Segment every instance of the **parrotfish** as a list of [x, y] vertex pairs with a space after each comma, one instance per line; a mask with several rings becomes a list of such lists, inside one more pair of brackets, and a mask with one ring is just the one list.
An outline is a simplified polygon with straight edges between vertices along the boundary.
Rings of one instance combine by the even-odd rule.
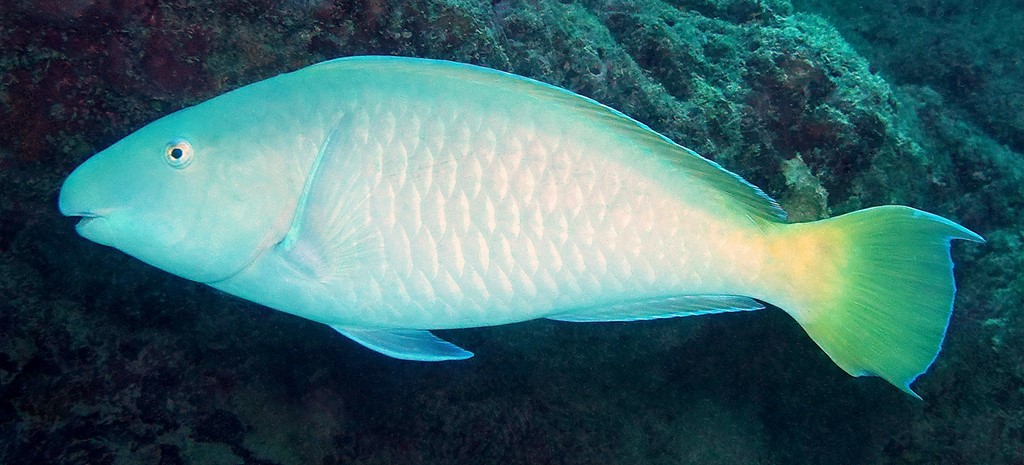
[[349, 57], [321, 63], [242, 87], [154, 121], [87, 160], [68, 177], [61, 189], [58, 206], [64, 215], [82, 217], [75, 228], [82, 237], [120, 250], [160, 269], [268, 307], [325, 324], [361, 345], [391, 357], [422, 361], [464, 360], [474, 354], [431, 334], [430, 330], [491, 326], [542, 318], [571, 322], [632, 321], [762, 309], [769, 303], [791, 315], [838, 366], [853, 376], [878, 375], [913, 396], [910, 385], [938, 356], [956, 296], [950, 247], [952, 239], [983, 241], [979, 235], [947, 219], [905, 206], [880, 206], [810, 223], [788, 223], [785, 211], [759, 188], [620, 112], [565, 89], [497, 70], [445, 61], [391, 57]]

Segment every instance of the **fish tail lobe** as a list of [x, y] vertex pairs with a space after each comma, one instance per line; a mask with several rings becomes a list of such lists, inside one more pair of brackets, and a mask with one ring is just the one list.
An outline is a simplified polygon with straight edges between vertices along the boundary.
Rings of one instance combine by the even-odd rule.
[[953, 239], [983, 242], [982, 237], [945, 218], [908, 207], [882, 206], [858, 211], [818, 222], [786, 225], [769, 254], [781, 270], [777, 278], [778, 299], [767, 299], [791, 314], [836, 364], [853, 376], [878, 376], [917, 398], [909, 386], [933, 363], [941, 347], [951, 314], [956, 290], [949, 246]]

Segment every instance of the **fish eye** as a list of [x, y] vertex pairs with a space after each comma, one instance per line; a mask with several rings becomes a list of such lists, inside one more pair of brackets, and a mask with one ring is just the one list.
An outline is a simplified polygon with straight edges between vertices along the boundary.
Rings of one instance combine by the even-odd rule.
[[178, 138], [169, 142], [166, 147], [164, 155], [167, 163], [172, 167], [178, 169], [183, 169], [191, 163], [194, 157], [194, 151], [190, 143], [186, 139]]

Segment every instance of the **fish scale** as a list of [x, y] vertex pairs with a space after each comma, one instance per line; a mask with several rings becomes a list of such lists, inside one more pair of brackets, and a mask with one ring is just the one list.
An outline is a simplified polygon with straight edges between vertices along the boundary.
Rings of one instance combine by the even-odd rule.
[[952, 239], [982, 241], [980, 236], [944, 218], [907, 207], [880, 206], [813, 223], [789, 224], [778, 204], [744, 180], [617, 111], [563, 89], [494, 70], [440, 61], [385, 57], [358, 57], [330, 61], [246, 86], [149, 124], [85, 162], [63, 183], [59, 204], [63, 214], [83, 217], [76, 227], [81, 236], [119, 249], [163, 269], [257, 303], [323, 323], [364, 346], [393, 357], [424, 361], [463, 360], [473, 354], [433, 335], [427, 330], [493, 325], [542, 318], [573, 322], [630, 321], [760, 309], [759, 299], [785, 309], [842, 369], [853, 375], [878, 375], [913, 395], [910, 384], [931, 365], [941, 346], [955, 293], [949, 249]]
[[[369, 168], [386, 165], [383, 176], [368, 177], [375, 204], [367, 206], [368, 223], [378, 225], [383, 254], [364, 259], [354, 280], [348, 272], [335, 285], [353, 287], [352, 302], [381, 312], [377, 325], [420, 324], [441, 327], [475, 326], [496, 319], [512, 321], [551, 314], [568, 308], [601, 305], [630, 290], [644, 298], [699, 292], [722, 285], [722, 273], [707, 272], [683, 283], [670, 270], [685, 269], [689, 260], [683, 245], [687, 239], [713, 245], [710, 239], [682, 233], [704, 229], [692, 220], [686, 229], [681, 224], [693, 216], [673, 193], [656, 187], [634, 169], [601, 156], [599, 152], [614, 142], [587, 128], [539, 131], [530, 116], [544, 112], [530, 107], [499, 110], [489, 106], [453, 111], [450, 96], [438, 95], [413, 107], [401, 104], [406, 95], [366, 95], [377, 105], [355, 104], [363, 112], [353, 118], [352, 132], [370, 135], [363, 146], [352, 147]], [[360, 126], [386, 120], [388, 131], [374, 131]], [[647, 195], [621, 196], [623, 191], [645, 191]], [[641, 156], [620, 153], [619, 161]], [[368, 290], [393, 289], [389, 295]]]

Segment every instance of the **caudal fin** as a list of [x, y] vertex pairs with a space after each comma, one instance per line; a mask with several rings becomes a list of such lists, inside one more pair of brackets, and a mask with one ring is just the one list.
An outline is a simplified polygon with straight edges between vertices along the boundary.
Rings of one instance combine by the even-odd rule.
[[814, 341], [842, 368], [853, 376], [878, 375], [916, 398], [910, 386], [917, 377], [926, 371], [938, 355], [951, 314], [956, 289], [950, 252], [951, 239], [960, 239], [983, 242], [982, 237], [947, 219], [908, 207], [886, 206], [862, 210], [818, 222], [785, 226], [786, 258], [776, 254], [775, 259], [785, 264], [785, 284], [778, 303], [797, 319]]

